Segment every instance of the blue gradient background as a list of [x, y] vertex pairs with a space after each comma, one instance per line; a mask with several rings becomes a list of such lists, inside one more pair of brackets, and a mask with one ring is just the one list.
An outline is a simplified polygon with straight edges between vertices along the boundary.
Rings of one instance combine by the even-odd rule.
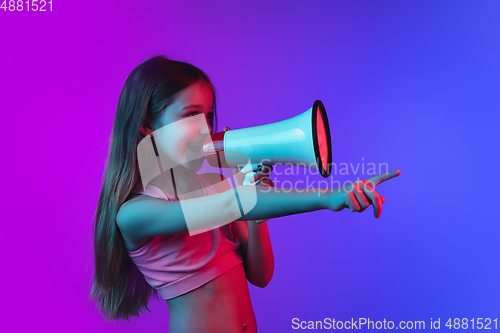
[[[497, 175], [499, 161], [497, 129], [500, 118], [500, 1], [179, 1], [54, 1], [54, 12], [0, 12], [0, 94], [4, 139], [1, 169], [3, 176], [1, 245], [4, 250], [1, 277], [3, 302], [0, 306], [4, 331], [103, 332], [162, 332], [168, 328], [168, 309], [165, 303], [151, 302], [152, 314], [146, 313], [128, 322], [106, 323], [88, 300], [92, 275], [92, 219], [97, 202], [117, 98], [127, 75], [137, 64], [153, 55], [162, 54], [197, 65], [209, 75], [218, 90], [218, 130], [255, 126], [287, 119], [308, 109], [317, 98], [324, 102], [330, 121], [334, 163], [388, 163], [389, 170], [402, 169], [402, 175], [376, 188], [386, 199], [380, 219], [374, 219], [372, 207], [363, 213], [319, 211], [275, 219], [268, 222], [275, 258], [275, 274], [265, 290], [249, 285], [260, 332], [292, 332], [292, 319], [309, 320], [364, 318], [375, 320], [425, 320], [441, 318], [441, 330], [447, 318], [500, 317], [500, 259]], [[368, 174], [331, 175], [332, 179], [341, 181], [369, 178]], [[305, 180], [305, 175], [273, 175], [273, 181]]]

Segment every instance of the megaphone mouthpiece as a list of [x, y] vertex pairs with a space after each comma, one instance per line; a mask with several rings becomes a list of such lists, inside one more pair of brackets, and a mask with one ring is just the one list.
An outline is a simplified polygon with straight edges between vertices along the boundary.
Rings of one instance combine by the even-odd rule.
[[222, 132], [218, 132], [206, 138], [203, 145], [203, 151], [205, 155], [207, 161], [211, 166], [224, 168], [228, 168], [230, 167], [227, 162], [225, 158], [224, 149], [224, 138], [226, 131]]

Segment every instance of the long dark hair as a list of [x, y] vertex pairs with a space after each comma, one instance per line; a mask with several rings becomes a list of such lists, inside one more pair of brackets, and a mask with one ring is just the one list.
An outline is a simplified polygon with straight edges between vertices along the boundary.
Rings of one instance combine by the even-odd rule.
[[145, 280], [129, 256], [121, 234], [116, 223], [116, 216], [119, 209], [131, 193], [140, 179], [137, 157], [137, 145], [144, 137], [139, 128], [147, 123], [154, 122], [160, 117], [167, 106], [172, 103], [177, 93], [200, 80], [204, 81], [212, 88], [213, 96], [214, 115], [209, 123], [214, 132], [216, 128], [216, 113], [215, 90], [207, 75], [200, 69], [185, 62], [171, 60], [163, 56], [155, 56], [139, 64], [128, 76], [120, 93], [102, 183], [102, 187], [95, 215], [94, 239], [95, 271], [90, 298], [97, 301], [97, 305], [107, 320], [124, 319], [128, 321], [131, 316], [137, 316], [146, 309], [151, 296], [158, 298], [158, 294]]

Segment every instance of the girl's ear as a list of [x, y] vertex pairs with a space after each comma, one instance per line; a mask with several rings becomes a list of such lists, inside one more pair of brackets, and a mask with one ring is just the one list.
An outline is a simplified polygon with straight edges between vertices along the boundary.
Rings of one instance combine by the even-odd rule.
[[153, 132], [151, 128], [147, 127], [145, 127], [141, 126], [140, 129], [141, 134], [145, 136], [147, 136], [151, 133]]
[[147, 136], [151, 133], [153, 132], [153, 128], [149, 119], [150, 118], [146, 118], [146, 119], [143, 124], [143, 125], [140, 126], [140, 131], [142, 135]]

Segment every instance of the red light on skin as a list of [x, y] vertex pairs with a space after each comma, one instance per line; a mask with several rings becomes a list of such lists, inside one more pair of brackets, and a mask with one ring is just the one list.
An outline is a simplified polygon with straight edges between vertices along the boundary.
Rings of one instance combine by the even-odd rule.
[[317, 122], [316, 124], [318, 143], [319, 147], [320, 157], [322, 164], [324, 172], [327, 172], [328, 156], [328, 144], [326, 136], [326, 132], [322, 116], [322, 114], [319, 107], [317, 107], [317, 114], [316, 118]]

